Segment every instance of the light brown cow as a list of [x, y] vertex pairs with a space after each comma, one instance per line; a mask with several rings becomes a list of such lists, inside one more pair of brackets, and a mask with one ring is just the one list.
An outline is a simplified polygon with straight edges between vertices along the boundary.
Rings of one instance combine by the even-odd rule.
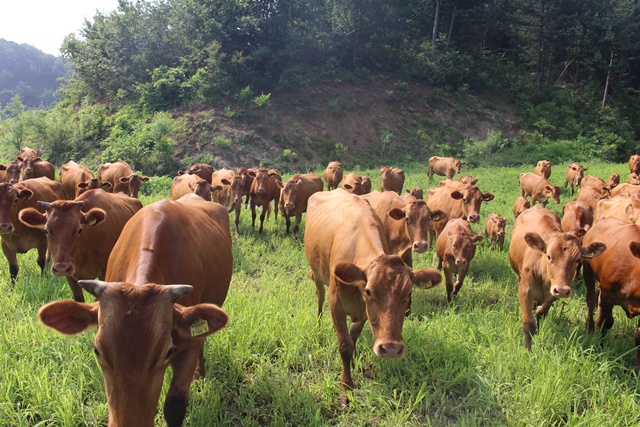
[[608, 183], [601, 178], [589, 175], [583, 177], [581, 181], [581, 187], [594, 187], [600, 189], [601, 191], [608, 192], [612, 189], [611, 188]]
[[638, 193], [640, 190], [640, 185], [636, 185], [627, 183], [622, 183], [610, 191], [611, 197], [627, 196]]
[[562, 213], [561, 226], [563, 231], [567, 233], [572, 233], [580, 238], [593, 224], [594, 220], [594, 211], [592, 206], [584, 202], [577, 200], [568, 202], [562, 206]]
[[521, 196], [526, 197], [531, 195], [531, 204], [532, 206], [539, 202], [545, 207], [549, 199], [552, 199], [556, 204], [560, 204], [560, 187], [554, 185], [545, 178], [541, 176], [531, 173], [521, 173], [519, 177], [519, 182], [521, 189]]
[[382, 177], [381, 187], [381, 191], [393, 191], [400, 195], [401, 195], [405, 179], [405, 175], [403, 170], [399, 168], [393, 168], [386, 166], [382, 166], [380, 170]]
[[337, 188], [342, 180], [343, 176], [343, 170], [342, 163], [338, 161], [331, 161], [327, 166], [324, 172], [324, 179], [327, 184], [327, 189], [332, 190]]
[[496, 245], [497, 244], [500, 251], [502, 251], [504, 245], [505, 235], [506, 219], [505, 217], [501, 217], [496, 213], [490, 213], [485, 222], [484, 234], [488, 237], [491, 244], [491, 249], [494, 250]]
[[171, 364], [173, 376], [164, 404], [164, 418], [169, 426], [182, 426], [188, 406], [189, 390], [194, 373], [199, 377], [204, 376], [203, 346], [205, 337], [224, 327], [229, 317], [220, 307], [226, 298], [233, 266], [228, 214], [224, 208], [190, 193], [176, 201], [164, 200], [146, 206], [135, 214], [124, 228], [109, 258], [106, 277], [107, 282], [83, 280], [78, 284], [96, 297], [97, 301], [91, 304], [68, 301], [56, 301], [41, 308], [38, 315], [44, 324], [65, 334], [75, 334], [95, 325], [99, 328], [93, 346], [104, 376], [109, 413], [109, 426], [131, 426], [152, 427], [166, 369]]
[[41, 159], [40, 157], [25, 157], [27, 158], [18, 157], [17, 160], [22, 163], [22, 180], [24, 180], [42, 177], [46, 177], [52, 180], [56, 179], [55, 178], [55, 167], [50, 163]]
[[55, 276], [65, 276], [72, 291], [74, 300], [84, 302], [82, 290], [76, 282], [83, 279], [105, 279], [108, 257], [126, 222], [143, 206], [138, 199], [128, 197], [120, 193], [114, 194], [105, 192], [101, 188], [84, 192], [73, 201], [38, 202], [38, 207], [44, 210], [44, 214], [33, 208], [23, 209], [19, 215], [20, 222], [28, 226], [45, 231], [52, 259], [51, 272]]
[[78, 184], [85, 183], [94, 178], [93, 174], [86, 166], [78, 164], [74, 161], [70, 161], [60, 167], [60, 181], [64, 191], [68, 199], [72, 200], [77, 196]]
[[[368, 318], [374, 337], [373, 351], [380, 358], [399, 358], [405, 355], [406, 347], [402, 337], [402, 327], [414, 285], [427, 288], [434, 286], [441, 281], [440, 273], [433, 269], [414, 270], [409, 267], [397, 255], [390, 255], [382, 224], [367, 201], [343, 190], [338, 189], [330, 192], [317, 192], [309, 199], [304, 239], [306, 256], [310, 266], [309, 276], [315, 281], [319, 315], [321, 314], [325, 296], [325, 286], [328, 285], [328, 299], [335, 330], [338, 337], [338, 346], [342, 362], [342, 387], [346, 389], [355, 387], [351, 374], [351, 362], [357, 339]], [[352, 320], [351, 328], [347, 327], [347, 316]]]
[[609, 199], [605, 199], [601, 200], [597, 203], [594, 215], [594, 221], [600, 220], [604, 218], [613, 217], [627, 222], [640, 223], [640, 193], [628, 196], [619, 196]]
[[541, 160], [540, 162], [539, 160], [534, 171], [535, 174], [542, 177], [548, 180], [551, 174], [551, 166], [552, 166], [551, 162], [550, 162], [546, 160]]
[[250, 192], [250, 205], [252, 213], [252, 228], [255, 228], [255, 220], [257, 215], [256, 210], [258, 206], [262, 207], [262, 212], [260, 216], [260, 222], [259, 233], [263, 233], [264, 220], [267, 214], [271, 209], [271, 201], [274, 201], [274, 216], [277, 221], [278, 209], [277, 205], [280, 195], [280, 189], [277, 184], [277, 177], [274, 173], [265, 169], [261, 169], [256, 172], [250, 171], [247, 173], [254, 178]]
[[7, 182], [12, 184], [19, 183], [21, 176], [21, 169], [22, 167], [20, 163], [16, 161], [12, 161], [6, 165], [0, 163], [0, 182]]
[[172, 180], [171, 189], [171, 196], [172, 200], [176, 200], [188, 193], [193, 193], [210, 202], [212, 193], [215, 192], [214, 187], [212, 187], [208, 181], [195, 174], [184, 174], [175, 176]]
[[585, 168], [581, 165], [574, 163], [567, 165], [566, 173], [566, 177], [564, 185], [565, 190], [570, 183], [570, 193], [572, 197], [574, 193], [574, 188], [580, 188], [581, 182], [584, 176], [584, 172], [588, 170], [588, 168]]
[[207, 181], [209, 183], [211, 183], [214, 170], [213, 166], [206, 164], [200, 163], [196, 163], [185, 171], [179, 171], [178, 174], [180, 175], [185, 174], [196, 175]]
[[224, 169], [215, 172], [212, 176], [213, 201], [223, 205], [229, 213], [235, 210], [235, 232], [239, 235], [239, 224], [242, 205], [242, 198], [246, 194], [248, 199], [248, 193], [245, 193], [247, 186], [247, 182], [253, 182], [253, 178], [248, 175], [248, 169], [244, 168], [237, 168], [235, 171]]
[[21, 148], [17, 157], [25, 158], [30, 157], [34, 158], [38, 157], [42, 157], [43, 152], [39, 149], [32, 149], [28, 147], [25, 147]]
[[640, 175], [634, 172], [633, 172], [629, 174], [628, 179], [628, 183], [634, 185], [640, 185]]
[[[640, 314], [640, 266], [640, 227], [635, 224], [626, 223], [616, 218], [608, 218], [597, 221], [584, 237], [584, 243], [588, 244], [595, 241], [602, 242], [607, 248], [603, 255], [589, 260], [584, 265], [584, 278], [586, 290], [587, 308], [587, 329], [591, 332], [598, 329], [603, 335], [614, 325], [614, 319], [612, 311], [614, 306], [620, 306], [625, 312], [629, 319]], [[636, 350], [634, 365], [636, 371], [640, 370], [640, 324], [636, 330], [634, 338]], [[593, 316], [596, 302], [599, 308], [597, 321], [594, 326]], [[595, 286], [596, 279], [598, 283], [598, 293]]]
[[635, 172], [636, 174], [640, 174], [640, 155], [636, 154], [635, 155], [631, 155], [628, 164], [630, 173]]
[[529, 200], [524, 197], [520, 196], [515, 199], [512, 209], [513, 215], [514, 213], [514, 218], [516, 218], [525, 210], [530, 208], [531, 206]]
[[[538, 320], [547, 313], [553, 301], [557, 298], [566, 298], [571, 296], [573, 279], [576, 273], [579, 261], [600, 255], [606, 247], [603, 243], [595, 242], [582, 246], [578, 237], [571, 233], [563, 232], [560, 219], [555, 213], [538, 205], [524, 211], [515, 221], [509, 252], [510, 265], [518, 277], [518, 291], [525, 341], [525, 348], [531, 350], [532, 336], [536, 332]], [[534, 303], [538, 306], [533, 317]]]
[[97, 173], [98, 177], [101, 181], [110, 183], [113, 192], [123, 192], [137, 199], [139, 191], [142, 182], [148, 182], [149, 178], [146, 176], [141, 176], [135, 173], [127, 163], [123, 161], [119, 161], [114, 163], [106, 163], [100, 166]]
[[37, 248], [37, 262], [43, 273], [47, 246], [47, 239], [44, 231], [30, 228], [21, 223], [18, 218], [20, 210], [30, 207], [35, 208], [38, 201], [53, 201], [65, 198], [61, 184], [46, 177], [27, 180], [16, 184], [0, 183], [0, 234], [3, 252], [8, 261], [11, 278], [15, 281], [19, 269], [16, 254], [28, 252], [31, 248]]
[[439, 187], [451, 184], [453, 182], [460, 182], [466, 185], [474, 185], [478, 182], [478, 178], [476, 178], [470, 175], [468, 175], [456, 180], [448, 179], [446, 179], [439, 182], [438, 182], [437, 186]]
[[609, 194], [608, 190], [603, 190], [597, 187], [587, 186], [583, 185], [580, 189], [578, 193], [578, 200], [586, 203], [592, 207], [595, 211], [595, 207], [598, 202], [603, 199], [609, 198]]
[[414, 188], [410, 190], [408, 189], [406, 190], [406, 194], [402, 196], [406, 198], [410, 200], [413, 198], [420, 200], [424, 200], [424, 196], [423, 189], [420, 187], [414, 187]]
[[432, 180], [434, 174], [442, 176], [446, 176], [448, 179], [452, 179], [454, 175], [459, 174], [462, 166], [466, 165], [467, 163], [456, 159], [451, 157], [446, 157], [432, 156], [429, 160], [428, 172], [429, 180]]
[[309, 197], [316, 192], [323, 191], [324, 187], [322, 179], [317, 175], [313, 173], [293, 175], [286, 183], [276, 182], [281, 188], [278, 205], [286, 223], [286, 234], [290, 232], [291, 217], [295, 215], [295, 220], [292, 234], [297, 235], [302, 216], [307, 210], [307, 205]]
[[[230, 184], [237, 172], [233, 170], [225, 169], [221, 169], [214, 172], [212, 176], [212, 187], [216, 188], [220, 185], [220, 189], [213, 194], [213, 201], [220, 204], [226, 208], [229, 213], [234, 209], [234, 200]], [[223, 181], [227, 181], [226, 185]]]
[[363, 185], [363, 179], [359, 176], [354, 173], [344, 174], [341, 186], [342, 189], [348, 192], [356, 195], [360, 195], [367, 194]]

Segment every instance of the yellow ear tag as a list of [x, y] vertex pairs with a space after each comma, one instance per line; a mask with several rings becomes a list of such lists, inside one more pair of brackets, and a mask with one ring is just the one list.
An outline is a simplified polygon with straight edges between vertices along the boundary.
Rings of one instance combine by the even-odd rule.
[[206, 333], [210, 331], [209, 330], [208, 322], [204, 320], [200, 319], [192, 324], [190, 328], [191, 336], [198, 336]]

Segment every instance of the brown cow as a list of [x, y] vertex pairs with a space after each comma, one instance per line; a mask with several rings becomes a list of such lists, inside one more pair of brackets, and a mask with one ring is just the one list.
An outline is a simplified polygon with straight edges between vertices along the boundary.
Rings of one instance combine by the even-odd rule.
[[164, 417], [168, 426], [182, 426], [188, 406], [190, 384], [195, 373], [198, 377], [204, 376], [203, 346], [205, 337], [225, 326], [229, 317], [220, 308], [226, 297], [232, 273], [232, 253], [228, 214], [224, 208], [189, 193], [177, 201], [163, 200], [146, 206], [135, 214], [124, 228], [109, 258], [106, 277], [107, 282], [84, 280], [78, 284], [96, 297], [96, 302], [89, 304], [67, 301], [55, 301], [41, 308], [38, 315], [44, 324], [65, 334], [76, 334], [92, 326], [98, 326], [94, 347], [105, 381], [110, 426], [133, 426], [152, 427], [166, 369], [171, 364], [173, 376], [164, 404]]
[[636, 185], [627, 183], [622, 183], [610, 191], [611, 197], [628, 196], [637, 193], [640, 189], [640, 185]]
[[607, 190], [603, 190], [597, 187], [587, 186], [583, 185], [580, 189], [578, 193], [578, 200], [584, 202], [589, 205], [595, 210], [595, 207], [599, 200], [609, 198], [608, 186]]
[[359, 176], [354, 173], [344, 174], [341, 186], [342, 189], [348, 192], [356, 195], [360, 195], [367, 194], [363, 185], [363, 178]]
[[213, 201], [223, 205], [229, 213], [235, 210], [235, 222], [234, 220], [236, 234], [239, 234], [239, 224], [242, 205], [242, 198], [246, 193], [248, 199], [248, 193], [245, 192], [247, 182], [253, 182], [253, 178], [248, 175], [248, 169], [244, 168], [237, 168], [235, 171], [224, 169], [215, 172], [212, 176]]
[[424, 196], [423, 189], [420, 187], [414, 187], [414, 188], [410, 190], [408, 189], [406, 190], [406, 194], [402, 196], [406, 198], [408, 198], [410, 201], [412, 197], [413, 198], [420, 200], [424, 200]]
[[446, 214], [440, 210], [431, 211], [424, 201], [415, 199], [410, 201], [392, 191], [376, 192], [364, 196], [368, 201], [383, 224], [390, 252], [401, 257], [406, 264], [412, 267], [412, 252], [423, 253], [430, 249], [430, 244], [428, 239], [429, 233], [433, 226], [432, 221], [442, 220], [446, 219]]
[[34, 208], [23, 209], [19, 215], [20, 222], [28, 226], [45, 231], [52, 259], [51, 272], [54, 276], [65, 276], [72, 291], [74, 300], [84, 302], [82, 290], [77, 284], [78, 280], [98, 278], [104, 280], [109, 255], [125, 224], [142, 206], [141, 201], [126, 196], [120, 193], [114, 194], [105, 192], [101, 189], [94, 189], [83, 193], [73, 201], [38, 202], [38, 207], [45, 211], [44, 215]]
[[110, 183], [113, 192], [123, 192], [130, 195], [131, 197], [138, 198], [139, 190], [142, 182], [148, 182], [150, 179], [146, 176], [141, 176], [135, 173], [127, 163], [123, 161], [119, 161], [114, 163], [106, 163], [100, 166], [97, 173], [98, 177], [101, 181]]
[[193, 193], [208, 201], [211, 201], [211, 195], [215, 190], [208, 181], [195, 174], [183, 174], [175, 176], [172, 180], [171, 189], [171, 196], [172, 200], [176, 200], [188, 193]]
[[616, 187], [616, 186], [620, 184], [620, 175], [616, 173], [612, 173], [609, 177], [608, 183], [607, 184], [611, 190], [612, 189]]
[[437, 186], [439, 187], [451, 184], [453, 182], [460, 182], [467, 185], [474, 185], [478, 182], [478, 178], [474, 178], [473, 176], [469, 175], [468, 175], [456, 180], [448, 179], [446, 179], [439, 182], [438, 182]]
[[629, 196], [618, 196], [611, 199], [605, 199], [598, 201], [594, 215], [594, 221], [610, 217], [614, 217], [627, 222], [640, 223], [640, 193]]
[[111, 188], [111, 184], [107, 182], [103, 182], [96, 178], [92, 178], [85, 182], [81, 182], [77, 184], [76, 197], [77, 197], [87, 191], [93, 189], [102, 189], [107, 191]]
[[[595, 241], [603, 242], [607, 248], [602, 256], [588, 260], [584, 267], [584, 278], [586, 290], [587, 308], [587, 328], [590, 333], [594, 331], [593, 315], [596, 303], [598, 303], [599, 311], [595, 329], [600, 331], [604, 335], [614, 324], [612, 310], [615, 305], [620, 306], [625, 312], [629, 319], [640, 314], [640, 277], [637, 273], [640, 269], [640, 227], [635, 224], [626, 223], [616, 218], [608, 218], [597, 221], [584, 237], [585, 244]], [[636, 354], [634, 363], [635, 371], [640, 370], [640, 324], [635, 333]], [[597, 293], [595, 285], [596, 279], [599, 283]]]
[[327, 189], [332, 190], [337, 188], [342, 180], [343, 176], [343, 170], [342, 163], [338, 161], [331, 161], [327, 166], [324, 172], [324, 179], [327, 184]]
[[7, 182], [12, 184], [19, 183], [21, 176], [21, 171], [22, 167], [20, 163], [16, 161], [11, 161], [8, 165], [0, 164], [0, 182]]
[[38, 157], [42, 157], [43, 153], [41, 149], [32, 149], [28, 147], [25, 147], [21, 148], [17, 157], [25, 158], [30, 157], [34, 158]]
[[22, 163], [22, 180], [24, 180], [42, 177], [46, 177], [52, 180], [56, 179], [55, 178], [55, 167], [50, 163], [41, 159], [40, 157], [32, 158], [34, 157], [27, 157], [25, 158], [19, 157], [16, 159]]
[[639, 174], [640, 174], [640, 155], [636, 154], [631, 156], [630, 157], [628, 164], [630, 173], [636, 172], [634, 173]]
[[564, 185], [565, 189], [570, 183], [570, 193], [573, 197], [575, 187], [579, 188], [582, 180], [584, 176], [584, 171], [588, 171], [588, 168], [585, 168], [581, 165], [574, 163], [567, 165], [566, 174], [566, 179]]
[[601, 191], [610, 192], [611, 188], [608, 183], [601, 178], [590, 175], [586, 175], [588, 176], [584, 176], [581, 182], [581, 187], [594, 187], [600, 189]]
[[[475, 254], [476, 247], [483, 239], [483, 235], [474, 235], [469, 223], [465, 220], [460, 218], [456, 218], [447, 222], [446, 226], [437, 238], [436, 247], [436, 254], [438, 258], [438, 269], [443, 269], [445, 278], [447, 301], [451, 302], [452, 297], [458, 294], [462, 286], [469, 269], [470, 263]], [[454, 286], [453, 279], [455, 273], [456, 279]]]
[[494, 250], [497, 243], [500, 251], [502, 251], [504, 244], [505, 237], [506, 217], [501, 217], [496, 213], [490, 213], [485, 222], [485, 226], [484, 233], [488, 237], [491, 244], [491, 249]]
[[297, 235], [302, 216], [307, 210], [307, 203], [310, 196], [314, 193], [319, 191], [323, 191], [324, 187], [322, 179], [317, 175], [312, 172], [307, 174], [299, 174], [292, 177], [285, 183], [277, 182], [281, 190], [278, 204], [286, 223], [286, 234], [290, 232], [291, 217], [295, 215], [295, 221], [292, 234]]
[[539, 160], [534, 171], [535, 174], [542, 177], [548, 180], [551, 174], [551, 166], [552, 166], [551, 162], [550, 162], [546, 160], [541, 160], [540, 162]]
[[405, 179], [404, 171], [399, 168], [392, 168], [387, 166], [383, 166], [379, 169], [382, 175], [381, 191], [393, 191], [400, 195], [401, 195]]
[[515, 199], [512, 209], [513, 215], [514, 213], [514, 218], [516, 218], [525, 210], [530, 208], [531, 206], [530, 202], [524, 197], [520, 196]]
[[[309, 199], [304, 239], [306, 256], [310, 266], [309, 276], [315, 281], [319, 316], [322, 312], [325, 295], [325, 286], [328, 285], [328, 298], [342, 362], [342, 387], [346, 389], [355, 387], [351, 374], [351, 362], [357, 339], [368, 318], [374, 337], [374, 353], [381, 358], [399, 358], [405, 355], [406, 347], [402, 337], [404, 315], [408, 307], [413, 286], [432, 287], [441, 281], [440, 273], [433, 269], [414, 270], [409, 267], [397, 255], [390, 255], [382, 224], [367, 201], [338, 188], [332, 192], [317, 192]], [[351, 328], [347, 327], [347, 315], [352, 320]]]
[[562, 206], [562, 212], [561, 227], [564, 232], [574, 234], [580, 238], [593, 224], [594, 220], [594, 211], [592, 206], [584, 202], [577, 200], [568, 202]]
[[364, 194], [369, 194], [372, 190], [372, 183], [370, 177], [366, 176], [362, 176], [361, 178], [363, 195]]
[[521, 189], [521, 196], [524, 197], [531, 196], [531, 205], [534, 206], [538, 200], [544, 208], [550, 198], [557, 204], [560, 204], [560, 187], [552, 184], [544, 177], [531, 173], [521, 173], [519, 177], [519, 182]]
[[184, 171], [179, 171], [178, 174], [181, 175], [185, 174], [196, 175], [205, 180], [209, 183], [211, 183], [214, 170], [213, 166], [208, 164], [198, 163], [193, 164], [188, 170]]
[[[518, 293], [523, 323], [523, 330], [525, 338], [525, 348], [531, 350], [532, 336], [536, 332], [538, 320], [546, 314], [554, 300], [571, 296], [573, 276], [575, 276], [579, 261], [600, 255], [606, 247], [603, 243], [595, 242], [582, 246], [578, 237], [571, 233], [563, 232], [560, 219], [555, 213], [537, 205], [523, 212], [515, 222], [509, 252], [510, 265], [518, 277]], [[534, 319], [533, 315], [534, 303], [538, 305]]]
[[72, 200], [77, 196], [78, 184], [85, 183], [94, 178], [93, 174], [86, 166], [78, 164], [74, 161], [70, 161], [60, 167], [60, 181], [64, 191], [68, 199]]
[[[220, 189], [213, 194], [213, 201], [220, 204], [226, 208], [229, 213], [234, 209], [234, 200], [230, 184], [233, 179], [239, 172], [227, 169], [221, 169], [214, 172], [212, 176], [212, 187], [216, 188], [220, 185]], [[227, 182], [227, 184], [223, 183], [223, 180]]]
[[19, 270], [16, 253], [25, 253], [35, 247], [38, 253], [37, 262], [43, 273], [47, 246], [47, 238], [43, 230], [36, 230], [26, 226], [19, 221], [18, 216], [20, 210], [30, 207], [36, 207], [38, 201], [53, 201], [65, 198], [61, 184], [46, 177], [27, 180], [16, 184], [0, 183], [0, 234], [2, 241], [2, 249], [8, 261], [11, 278], [15, 281]]
[[262, 212], [260, 216], [260, 222], [259, 233], [263, 233], [263, 226], [266, 215], [271, 209], [271, 201], [274, 201], [274, 212], [275, 218], [277, 221], [278, 209], [277, 205], [280, 195], [280, 189], [277, 184], [277, 175], [265, 169], [261, 169], [256, 172], [250, 171], [247, 173], [254, 178], [250, 192], [250, 205], [252, 213], [252, 228], [255, 228], [256, 210], [257, 205], [262, 207]]
[[634, 185], [640, 185], [640, 175], [634, 172], [633, 172], [629, 174], [628, 179], [628, 183]]
[[428, 173], [430, 182], [433, 178], [434, 173], [441, 176], [445, 176], [449, 179], [452, 179], [454, 175], [460, 173], [461, 167], [468, 163], [450, 157], [446, 157], [432, 156], [429, 160]]

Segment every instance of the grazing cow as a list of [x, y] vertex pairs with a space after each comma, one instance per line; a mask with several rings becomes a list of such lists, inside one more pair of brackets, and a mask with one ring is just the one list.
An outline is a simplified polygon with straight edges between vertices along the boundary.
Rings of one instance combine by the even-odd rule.
[[431, 211], [424, 201], [415, 199], [409, 201], [393, 192], [388, 191], [380, 192], [376, 191], [365, 196], [384, 226], [385, 234], [389, 247], [390, 253], [400, 256], [406, 264], [412, 267], [412, 252], [423, 253], [430, 249], [428, 235], [433, 226], [431, 222], [446, 219], [446, 214], [440, 210]]
[[148, 182], [149, 178], [146, 176], [141, 176], [135, 173], [127, 163], [123, 161], [119, 161], [114, 163], [106, 163], [100, 166], [97, 173], [98, 177], [101, 181], [110, 183], [113, 192], [123, 192], [134, 198], [138, 198], [139, 190], [142, 182]]
[[21, 148], [17, 157], [22, 158], [32, 157], [33, 158], [42, 157], [42, 150], [38, 149], [32, 149], [28, 147], [24, 147], [22, 148]]
[[310, 196], [316, 192], [323, 191], [324, 187], [322, 179], [317, 175], [313, 173], [307, 174], [299, 174], [292, 177], [286, 183], [276, 182], [281, 189], [279, 200], [279, 207], [286, 223], [286, 234], [290, 232], [291, 217], [295, 215], [295, 221], [292, 234], [297, 235], [302, 216], [307, 210], [307, 203]]
[[198, 163], [193, 164], [188, 170], [184, 171], [179, 171], [178, 174], [181, 175], [185, 174], [196, 175], [205, 180], [209, 183], [211, 183], [212, 177], [214, 170], [213, 166], [208, 164]]
[[381, 191], [395, 191], [399, 196], [402, 192], [402, 188], [404, 184], [405, 179], [404, 170], [397, 168], [392, 168], [387, 166], [383, 166], [379, 169], [382, 175]]
[[356, 195], [360, 195], [367, 194], [366, 190], [363, 185], [363, 178], [353, 173], [350, 173], [345, 175], [344, 174], [341, 186], [342, 189], [348, 192]]
[[250, 192], [250, 205], [252, 213], [252, 228], [255, 228], [256, 210], [257, 205], [262, 207], [262, 212], [260, 216], [260, 222], [259, 233], [263, 233], [263, 226], [266, 215], [271, 209], [271, 201], [274, 201], [274, 212], [275, 218], [277, 221], [278, 209], [277, 205], [280, 195], [280, 189], [277, 183], [277, 175], [265, 169], [259, 169], [257, 172], [251, 171], [247, 173], [254, 178]]
[[0, 182], [7, 182], [13, 184], [18, 183], [20, 180], [21, 170], [22, 168], [20, 163], [16, 161], [11, 161], [8, 165], [0, 164]]
[[209, 182], [196, 174], [183, 174], [175, 176], [172, 180], [171, 189], [171, 196], [172, 200], [176, 200], [188, 193], [193, 193], [210, 202], [212, 193], [215, 191]]
[[535, 174], [542, 177], [548, 180], [551, 174], [551, 166], [552, 166], [551, 162], [550, 162], [546, 160], [542, 160], [537, 163], [534, 173]]
[[521, 196], [524, 197], [531, 196], [531, 205], [534, 206], [538, 200], [544, 208], [550, 198], [557, 204], [560, 204], [560, 187], [552, 184], [545, 178], [533, 173], [521, 173], [519, 177], [519, 182], [521, 189]]
[[561, 227], [564, 232], [574, 234], [580, 238], [593, 224], [594, 220], [594, 212], [593, 207], [586, 203], [578, 200], [575, 200], [568, 202], [562, 206], [562, 212]]
[[343, 176], [343, 170], [342, 163], [338, 161], [331, 161], [327, 166], [324, 172], [324, 179], [327, 184], [327, 189], [332, 190], [337, 188], [342, 180]]
[[[625, 312], [629, 319], [640, 314], [640, 266], [640, 227], [636, 224], [626, 223], [616, 218], [606, 218], [596, 222], [584, 237], [585, 244], [597, 241], [602, 242], [607, 248], [603, 255], [589, 260], [585, 263], [583, 273], [586, 290], [587, 308], [587, 328], [590, 333], [598, 329], [604, 335], [613, 326], [614, 322], [612, 311], [614, 306], [620, 306]], [[636, 371], [640, 370], [640, 324], [636, 330], [634, 339], [636, 350], [634, 365]], [[597, 321], [594, 326], [593, 313], [597, 302], [599, 309]], [[596, 279], [598, 283], [598, 293], [595, 286]]]
[[[396, 255], [390, 255], [382, 224], [367, 201], [343, 190], [338, 189], [330, 192], [317, 192], [309, 199], [304, 239], [306, 256], [310, 266], [309, 276], [315, 282], [319, 317], [322, 312], [325, 295], [325, 286], [328, 286], [328, 299], [335, 330], [338, 337], [338, 346], [342, 362], [342, 388], [347, 389], [355, 387], [351, 374], [351, 363], [356, 342], [368, 318], [374, 337], [373, 351], [380, 358], [399, 358], [405, 355], [406, 347], [402, 337], [402, 327], [414, 285], [427, 288], [434, 286], [441, 281], [440, 273], [433, 269], [413, 270]], [[347, 316], [352, 320], [351, 328], [347, 327]]]
[[640, 155], [631, 155], [628, 164], [630, 173], [636, 172], [634, 173], [639, 174], [640, 174]]
[[433, 178], [434, 173], [441, 176], [445, 176], [449, 179], [453, 179], [453, 176], [460, 173], [461, 167], [468, 163], [450, 157], [446, 157], [432, 156], [429, 160], [428, 173], [430, 182]]
[[588, 170], [588, 168], [585, 168], [581, 165], [574, 163], [567, 165], [566, 174], [566, 179], [564, 185], [565, 189], [570, 183], [570, 193], [573, 197], [575, 187], [579, 188], [582, 180], [584, 176], [584, 172]]
[[410, 201], [412, 197], [413, 198], [420, 200], [424, 200], [424, 196], [423, 189], [420, 187], [414, 187], [414, 188], [410, 190], [408, 189], [406, 190], [406, 194], [402, 196], [406, 198], [408, 198]]
[[640, 189], [640, 185], [636, 185], [627, 183], [622, 183], [611, 190], [610, 193], [611, 197], [628, 196], [637, 193]]
[[127, 197], [120, 193], [114, 194], [105, 192], [101, 188], [84, 192], [73, 201], [38, 202], [38, 207], [44, 210], [44, 214], [33, 208], [23, 209], [19, 215], [20, 221], [27, 226], [45, 231], [52, 259], [51, 272], [54, 276], [65, 276], [72, 291], [74, 300], [84, 302], [82, 290], [76, 282], [83, 279], [105, 279], [108, 257], [127, 221], [143, 206], [138, 199]]
[[628, 179], [628, 183], [634, 185], [640, 185], [640, 175], [634, 172], [633, 172], [629, 174]]
[[50, 163], [41, 159], [40, 157], [25, 157], [27, 158], [18, 157], [17, 160], [22, 163], [22, 180], [24, 180], [42, 177], [46, 177], [52, 180], [56, 179], [55, 178], [55, 167]]
[[486, 236], [488, 236], [489, 240], [491, 243], [491, 249], [494, 250], [496, 243], [502, 252], [504, 244], [505, 237], [506, 217], [501, 217], [495, 213], [490, 213], [485, 222], [485, 227], [484, 232]]
[[83, 183], [88, 183], [88, 181], [94, 178], [93, 174], [86, 166], [78, 164], [74, 161], [70, 161], [60, 167], [60, 181], [64, 192], [68, 199], [72, 200], [77, 196], [78, 184]]
[[169, 427], [181, 426], [187, 412], [190, 385], [195, 372], [197, 377], [205, 376], [203, 349], [205, 337], [224, 327], [228, 319], [226, 313], [220, 308], [226, 297], [232, 273], [232, 256], [229, 217], [225, 209], [190, 193], [177, 201], [163, 200], [146, 206], [135, 214], [124, 228], [109, 258], [105, 281], [81, 280], [78, 284], [97, 298], [90, 304], [67, 301], [55, 301], [40, 308], [39, 317], [45, 325], [65, 334], [75, 334], [93, 326], [99, 327], [94, 342], [94, 349], [104, 376], [110, 426], [153, 426], [166, 369], [171, 364], [173, 375], [164, 404], [164, 417]]
[[[443, 269], [445, 278], [447, 301], [451, 302], [452, 297], [458, 294], [469, 269], [470, 263], [475, 254], [476, 247], [483, 239], [483, 235], [474, 235], [469, 223], [465, 220], [460, 218], [456, 218], [447, 222], [445, 227], [438, 237], [436, 243], [436, 254], [438, 258], [438, 269]], [[455, 273], [456, 279], [454, 286], [453, 279]]]
[[[532, 336], [536, 332], [538, 320], [547, 313], [553, 301], [557, 298], [566, 298], [571, 296], [573, 279], [576, 273], [579, 261], [600, 255], [607, 247], [601, 242], [591, 242], [585, 246], [581, 245], [579, 238], [571, 233], [565, 233], [562, 229], [560, 220], [556, 214], [538, 205], [524, 211], [515, 222], [509, 252], [510, 265], [518, 277], [518, 294], [523, 323], [523, 329], [526, 349], [531, 350]], [[533, 318], [534, 303], [538, 305]]]
[[3, 252], [8, 261], [11, 278], [14, 282], [19, 270], [16, 253], [25, 253], [35, 247], [38, 253], [37, 262], [43, 273], [47, 246], [47, 238], [44, 231], [30, 228], [21, 223], [18, 218], [19, 211], [29, 207], [36, 208], [38, 200], [51, 202], [65, 198], [61, 184], [46, 177], [27, 180], [16, 184], [0, 183], [0, 234]]
[[624, 196], [619, 196], [609, 199], [602, 199], [597, 203], [594, 215], [594, 221], [610, 217], [614, 217], [627, 222], [640, 223], [640, 194], [634, 194], [636, 195]]
[[616, 173], [612, 173], [610, 176], [607, 184], [611, 190], [612, 189], [616, 187], [616, 186], [620, 184], [620, 175]]
[[604, 199], [609, 198], [609, 190], [603, 190], [597, 187], [587, 186], [583, 185], [578, 192], [578, 196], [577, 200], [584, 202], [589, 205], [595, 210], [596, 205], [600, 200]]
[[530, 208], [531, 206], [529, 200], [524, 197], [520, 196], [515, 199], [512, 209], [513, 215], [514, 213], [514, 218], [516, 218], [525, 210]]

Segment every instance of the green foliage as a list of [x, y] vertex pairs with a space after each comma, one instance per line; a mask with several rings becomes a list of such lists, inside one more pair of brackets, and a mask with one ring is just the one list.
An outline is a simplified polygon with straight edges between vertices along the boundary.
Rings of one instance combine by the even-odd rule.
[[263, 107], [267, 105], [271, 96], [271, 93], [265, 94], [264, 93], [260, 95], [253, 98], [253, 103], [259, 107]]
[[165, 111], [180, 105], [183, 101], [184, 96], [183, 85], [186, 79], [185, 71], [181, 68], [169, 68], [165, 66], [161, 66], [152, 71], [151, 83], [143, 84], [140, 88], [140, 95], [141, 101], [144, 111], [150, 113], [158, 111]]
[[231, 139], [228, 138], [222, 135], [216, 135], [213, 139], [213, 144], [216, 146], [220, 148], [227, 148], [231, 147], [232, 143]]

